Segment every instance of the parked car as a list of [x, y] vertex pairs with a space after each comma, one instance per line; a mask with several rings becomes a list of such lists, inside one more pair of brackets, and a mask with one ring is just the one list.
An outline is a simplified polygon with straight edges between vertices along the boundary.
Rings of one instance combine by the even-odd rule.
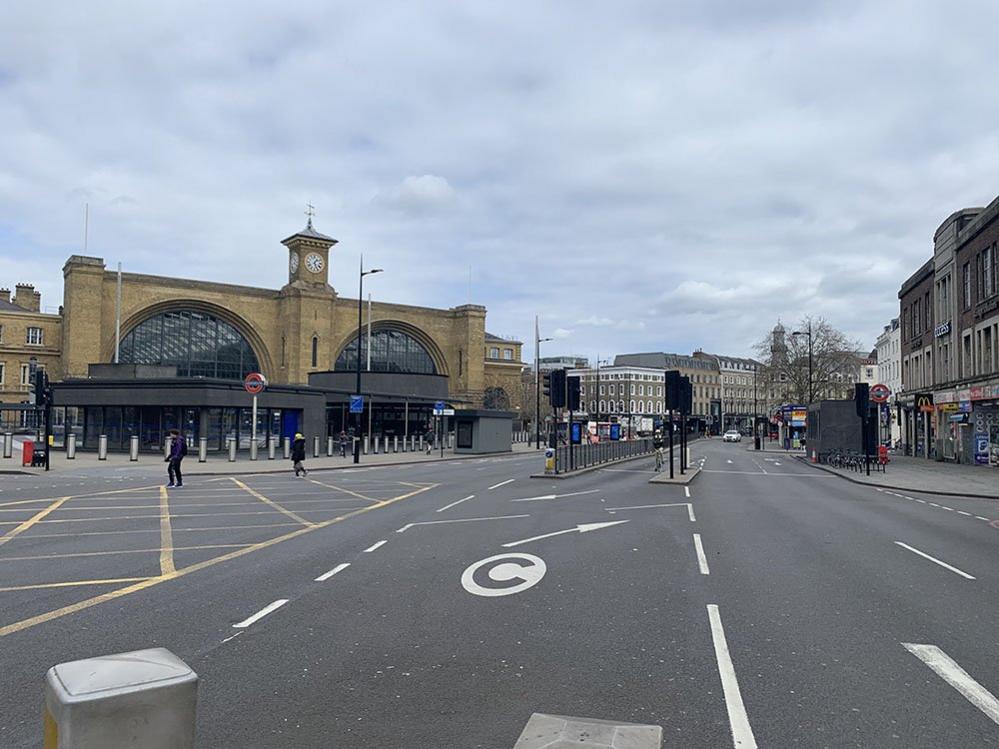
[[743, 436], [736, 430], [732, 429], [725, 432], [723, 436], [723, 442], [740, 442]]

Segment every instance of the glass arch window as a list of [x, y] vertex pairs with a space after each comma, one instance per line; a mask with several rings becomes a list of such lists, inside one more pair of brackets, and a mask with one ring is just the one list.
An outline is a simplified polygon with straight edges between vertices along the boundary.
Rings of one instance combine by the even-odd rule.
[[206, 377], [240, 381], [251, 372], [260, 371], [259, 362], [249, 343], [234, 326], [212, 315], [194, 310], [174, 310], [157, 315], [142, 322], [123, 337], [120, 344], [119, 361], [125, 363], [176, 366], [179, 377]]
[[[411, 336], [402, 331], [389, 328], [372, 331], [371, 340], [371, 371], [382, 372], [421, 374], [438, 374], [432, 357], [424, 346]], [[357, 366], [358, 339], [354, 338], [341, 352], [334, 365], [334, 370], [354, 371]], [[364, 334], [362, 338], [361, 353], [361, 369], [367, 369], [367, 342], [368, 336]]]

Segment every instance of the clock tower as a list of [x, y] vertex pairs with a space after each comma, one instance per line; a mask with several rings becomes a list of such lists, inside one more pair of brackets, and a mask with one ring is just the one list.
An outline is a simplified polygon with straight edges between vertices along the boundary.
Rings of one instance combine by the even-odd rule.
[[307, 226], [302, 230], [281, 241], [289, 249], [289, 285], [303, 288], [328, 287], [329, 267], [329, 251], [338, 240], [314, 230], [310, 209]]

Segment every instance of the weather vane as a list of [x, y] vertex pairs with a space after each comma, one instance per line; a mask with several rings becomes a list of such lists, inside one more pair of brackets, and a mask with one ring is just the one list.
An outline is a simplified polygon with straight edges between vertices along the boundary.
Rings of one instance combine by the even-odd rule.
[[312, 219], [315, 214], [315, 207], [310, 203], [305, 204], [307, 207], [305, 213], [308, 218], [308, 228], [312, 229]]

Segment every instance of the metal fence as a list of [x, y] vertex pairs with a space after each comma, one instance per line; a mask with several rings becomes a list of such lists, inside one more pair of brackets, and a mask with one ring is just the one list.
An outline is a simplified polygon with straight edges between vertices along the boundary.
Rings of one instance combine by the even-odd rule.
[[556, 464], [558, 473], [614, 462], [620, 460], [654, 453], [653, 440], [648, 437], [634, 440], [622, 441], [607, 441], [594, 444], [571, 445], [571, 456], [569, 446], [562, 446], [556, 449]]

